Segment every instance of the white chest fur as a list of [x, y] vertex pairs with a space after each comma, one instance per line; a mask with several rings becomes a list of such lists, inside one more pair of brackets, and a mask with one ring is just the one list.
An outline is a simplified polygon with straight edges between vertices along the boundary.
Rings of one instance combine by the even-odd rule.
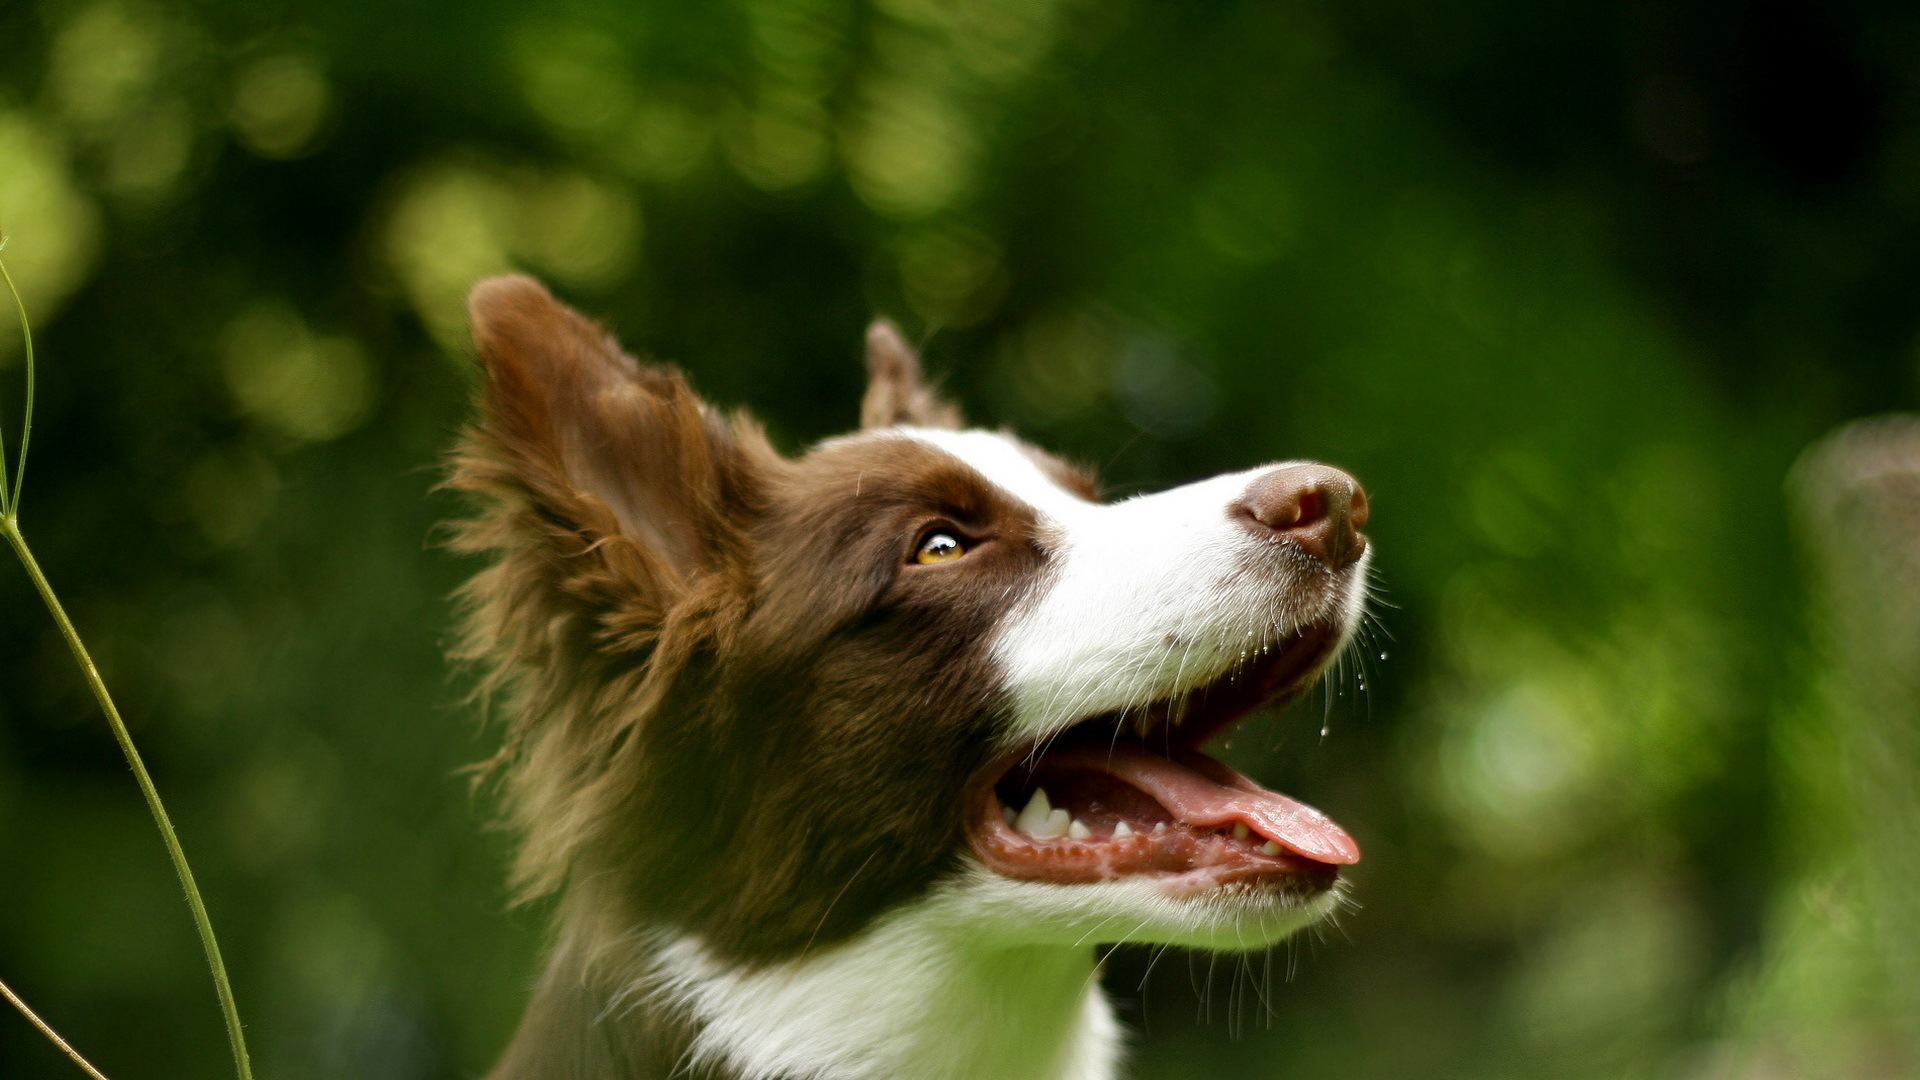
[[746, 1080], [980, 1080], [1111, 1080], [1121, 1049], [1121, 1031], [1099, 986], [1091, 945], [1018, 944], [983, 935], [938, 900], [909, 906], [853, 940], [774, 967], [738, 971], [715, 961], [696, 940], [682, 936], [659, 944], [654, 974], [636, 994], [670, 1002], [700, 1022], [691, 1055], [698, 1063], [724, 1064]]

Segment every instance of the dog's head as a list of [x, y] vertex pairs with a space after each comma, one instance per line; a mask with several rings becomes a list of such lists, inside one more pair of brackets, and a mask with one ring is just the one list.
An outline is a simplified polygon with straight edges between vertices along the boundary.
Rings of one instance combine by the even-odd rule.
[[691, 932], [722, 956], [775, 960], [848, 938], [900, 906], [925, 901], [1013, 942], [1074, 944], [1123, 939], [1241, 948], [1265, 945], [1328, 910], [1340, 865], [1358, 859], [1355, 843], [1327, 818], [1199, 753], [1199, 746], [1249, 709], [1302, 692], [1347, 640], [1363, 607], [1366, 499], [1345, 473], [1309, 463], [1268, 466], [1108, 504], [1084, 472], [1004, 433], [962, 429], [957, 412], [921, 384], [916, 357], [886, 323], [869, 332], [863, 428], [786, 459], [746, 417], [716, 414], [671, 369], [641, 364], [531, 280], [512, 276], [480, 284], [470, 306], [485, 376], [481, 414], [454, 461], [453, 486], [478, 494], [484, 511], [460, 529], [458, 545], [493, 560], [468, 586], [468, 651], [509, 694], [511, 726], [500, 760], [526, 890], [566, 890], [570, 912], [616, 935], [652, 925]]

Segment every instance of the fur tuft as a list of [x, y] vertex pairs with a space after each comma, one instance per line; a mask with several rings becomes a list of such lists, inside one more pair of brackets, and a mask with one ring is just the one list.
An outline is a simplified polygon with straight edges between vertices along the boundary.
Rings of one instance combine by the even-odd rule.
[[919, 357], [892, 322], [879, 318], [867, 330], [865, 361], [870, 383], [862, 404], [861, 420], [863, 428], [869, 429], [908, 425], [931, 428], [960, 429], [965, 425], [958, 409], [924, 385]]
[[462, 630], [455, 656], [481, 669], [480, 694], [504, 697], [510, 719], [502, 748], [483, 770], [503, 782], [508, 817], [521, 839], [513, 877], [522, 900], [556, 892], [590, 851], [608, 848], [629, 799], [635, 737], [697, 646], [739, 619], [739, 524], [754, 507], [760, 475], [779, 463], [758, 427], [743, 417], [726, 423], [709, 411], [672, 367], [639, 364], [597, 326], [565, 307], [529, 277], [509, 276], [480, 283], [470, 301], [476, 347], [483, 370], [479, 418], [459, 440], [446, 486], [472, 496], [479, 511], [453, 530], [452, 549], [492, 560], [458, 594]]

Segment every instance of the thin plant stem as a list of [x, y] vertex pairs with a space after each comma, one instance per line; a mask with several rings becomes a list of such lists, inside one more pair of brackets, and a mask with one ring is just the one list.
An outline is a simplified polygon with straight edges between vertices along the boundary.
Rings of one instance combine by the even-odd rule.
[[[12, 494], [0, 508], [9, 517], [17, 517], [21, 490], [23, 484], [32, 425], [35, 394], [35, 362], [33, 338], [23, 299], [14, 284], [4, 262], [0, 260], [0, 276], [14, 300], [23, 336], [26, 387], [23, 408], [23, 424]], [[0, 490], [5, 488], [5, 457], [0, 454]], [[4, 248], [5, 239], [0, 235], [0, 248]]]
[[251, 1069], [238, 1011], [213, 927], [180, 841], [159, 794], [128, 731], [86, 647], [32, 553], [12, 514], [0, 518], [0, 531], [11, 544], [49, 610], [106, 717], [158, 827], [196, 925], [224, 1016], [239, 1080], [251, 1080]]
[[107, 1080], [107, 1078], [20, 998], [4, 980], [0, 980], [0, 992], [10, 1003], [78, 1066], [94, 1080]]
[[[117, 708], [86, 647], [23, 536], [18, 521], [20, 483], [24, 478], [26, 436], [23, 430], [19, 471], [0, 518], [0, 532], [14, 549], [58, 627], [105, 716], [156, 823], [198, 931], [225, 1022], [238, 1080], [252, 1080], [251, 1066], [236, 1003], [214, 930], [179, 838], [155, 786]], [[13, 296], [28, 344], [26, 423], [30, 428], [33, 391], [30, 330], [23, 302], [1, 262], [0, 276]], [[5, 494], [4, 464], [0, 464], [0, 496]]]
[[[31, 349], [30, 325], [22, 299], [10, 276], [4, 269], [4, 262], [0, 260], [0, 275], [15, 301], [24, 340], [29, 343], [26, 348]], [[8, 471], [6, 458], [4, 433], [0, 431], [0, 516], [12, 516], [12, 509], [6, 477]], [[4, 231], [0, 231], [0, 252], [3, 252], [10, 238]]]

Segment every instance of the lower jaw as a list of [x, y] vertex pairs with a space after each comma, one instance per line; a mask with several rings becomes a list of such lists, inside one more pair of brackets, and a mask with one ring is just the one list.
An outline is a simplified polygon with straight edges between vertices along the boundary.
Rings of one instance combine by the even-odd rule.
[[1223, 892], [1276, 894], [1299, 902], [1332, 891], [1339, 879], [1338, 867], [1285, 852], [1275, 855], [1260, 852], [1253, 844], [1175, 825], [1166, 835], [1143, 831], [1125, 840], [1053, 840], [1041, 847], [1008, 827], [1001, 816], [999, 799], [989, 785], [970, 799], [970, 837], [974, 853], [989, 869], [1009, 879], [1066, 885], [1135, 880], [1148, 882], [1167, 896], [1189, 898], [1216, 896]]
[[1008, 870], [982, 855], [990, 869], [1009, 879], [1067, 886], [1138, 881], [1149, 885], [1158, 893], [1171, 899], [1208, 899], [1229, 895], [1246, 896], [1263, 895], [1295, 902], [1309, 901], [1333, 891], [1339, 881], [1338, 871], [1328, 866], [1324, 872], [1224, 866], [1202, 866], [1180, 870], [1140, 871], [1099, 876], [1064, 877]]
[[1325, 888], [1296, 888], [1274, 879], [1222, 880], [1204, 872], [1169, 875], [1141, 874], [1093, 882], [1067, 883], [1011, 877], [975, 861], [955, 894], [957, 898], [990, 897], [995, 909], [1015, 916], [1014, 924], [998, 928], [1003, 941], [1049, 948], [1065, 946], [1074, 949], [1120, 945], [1171, 946], [1195, 950], [1241, 953], [1269, 948], [1337, 914], [1347, 890], [1337, 881]]

